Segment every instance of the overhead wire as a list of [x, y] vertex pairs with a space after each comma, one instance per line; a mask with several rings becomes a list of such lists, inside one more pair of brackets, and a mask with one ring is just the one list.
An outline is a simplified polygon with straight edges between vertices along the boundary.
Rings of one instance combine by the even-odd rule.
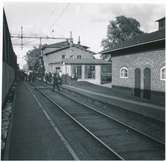
[[[64, 30], [61, 28], [65, 28], [58, 24], [57, 23], [62, 16], [63, 16], [70, 4], [71, 3], [67, 3], [63, 8], [60, 13], [59, 13], [57, 17], [51, 25], [52, 30], [54, 30], [52, 26], [56, 24], [57, 24], [57, 28], [59, 26], [61, 27], [58, 29]], [[51, 18], [52, 16], [53, 15], [54, 15], [57, 8], [56, 9], [54, 8], [49, 15]], [[18, 44], [14, 41], [12, 41], [14, 45]], [[24, 44], [25, 46], [28, 42], [24, 42]], [[35, 34], [36, 36], [39, 34]], [[31, 40], [34, 41], [36, 40]], [[24, 39], [26, 39], [25, 37]], [[32, 41], [28, 41], [30, 42]]]
[[61, 26], [58, 24], [57, 24], [59, 20], [64, 14], [67, 10], [70, 5], [70, 3], [67, 3], [66, 5], [61, 11], [57, 17], [51, 25], [50, 27], [53, 31], [55, 29], [52, 29], [56, 23], [59, 27], [60, 26], [60, 28], [62, 31], [62, 28], [65, 28]]

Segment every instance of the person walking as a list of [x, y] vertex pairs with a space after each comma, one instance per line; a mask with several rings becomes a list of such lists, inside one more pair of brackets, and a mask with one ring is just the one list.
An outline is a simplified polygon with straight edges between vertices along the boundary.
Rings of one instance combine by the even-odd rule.
[[54, 73], [53, 80], [53, 89], [51, 90], [55, 91], [55, 86], [59, 92], [60, 91], [61, 79], [61, 78], [58, 72], [57, 71]]

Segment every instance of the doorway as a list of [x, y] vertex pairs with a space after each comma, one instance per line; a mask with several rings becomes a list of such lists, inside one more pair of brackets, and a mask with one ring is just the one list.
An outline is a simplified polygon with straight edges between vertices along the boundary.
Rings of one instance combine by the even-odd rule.
[[151, 97], [151, 72], [150, 68], [145, 68], [144, 71], [144, 88], [143, 97], [146, 99], [150, 99]]
[[136, 68], [135, 71], [135, 84], [134, 95], [137, 97], [141, 97], [141, 70], [138, 68]]

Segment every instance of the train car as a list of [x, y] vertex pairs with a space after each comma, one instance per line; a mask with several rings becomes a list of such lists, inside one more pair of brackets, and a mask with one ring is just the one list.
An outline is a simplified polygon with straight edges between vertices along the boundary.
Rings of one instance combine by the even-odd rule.
[[12, 43], [7, 21], [4, 9], [3, 12], [3, 57], [2, 78], [2, 103], [3, 105], [5, 101], [11, 86], [16, 78], [16, 74], [18, 69], [17, 62], [17, 57], [13, 49]]

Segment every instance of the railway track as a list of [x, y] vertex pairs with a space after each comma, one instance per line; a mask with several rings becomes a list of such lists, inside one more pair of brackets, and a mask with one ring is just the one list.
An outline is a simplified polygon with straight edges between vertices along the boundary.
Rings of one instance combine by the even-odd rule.
[[[81, 93], [64, 88], [62, 88], [61, 93], [62, 95], [66, 95], [66, 97], [71, 97], [72, 100], [77, 102], [78, 101], [84, 105], [95, 109], [95, 110], [99, 111], [116, 120], [118, 120], [122, 123], [150, 138], [164, 145], [165, 145], [165, 123], [145, 116], [135, 112], [130, 111], [114, 105], [109, 104], [100, 100], [93, 98], [93, 96], [88, 96]], [[46, 84], [43, 88], [47, 88]]]
[[[165, 124], [162, 122], [142, 115], [132, 111], [126, 110], [117, 106], [111, 105], [89, 97], [84, 95], [77, 92], [71, 91], [67, 89], [63, 88], [62, 89], [61, 94], [67, 97], [70, 97], [73, 101], [78, 102], [79, 99], [80, 101], [80, 103], [90, 108], [92, 108], [101, 113], [109, 117], [110, 118], [117, 120], [125, 125], [131, 129], [132, 129], [150, 138], [155, 141], [164, 145], [165, 145]], [[77, 97], [77, 101], [76, 99]]]
[[[61, 109], [64, 113], [68, 114], [77, 124], [82, 126], [87, 130], [94, 136], [102, 143], [112, 150], [120, 159], [133, 160], [159, 160], [164, 159], [164, 144], [161, 143], [137, 130], [134, 129], [123, 123], [118, 120], [116, 120], [105, 114], [91, 107], [72, 99], [72, 98], [64, 94], [57, 94], [50, 92], [46, 89], [37, 89], [39, 93], [40, 93], [45, 97], [51, 102]], [[64, 96], [62, 101], [62, 95]]]
[[35, 94], [33, 91], [33, 95], [37, 96], [38, 100], [38, 103], [40, 100], [40, 104], [43, 110], [42, 110], [47, 117], [51, 123], [55, 123], [59, 130], [59, 132], [62, 132], [64, 140], [68, 141], [68, 142], [70, 146], [70, 150], [72, 150], [72, 154], [74, 154], [74, 160], [124, 160], [122, 156], [121, 156], [110, 147], [102, 141], [91, 132], [83, 125], [77, 120], [69, 113], [63, 109], [63, 108], [50, 98], [49, 97], [38, 90], [39, 94]]

